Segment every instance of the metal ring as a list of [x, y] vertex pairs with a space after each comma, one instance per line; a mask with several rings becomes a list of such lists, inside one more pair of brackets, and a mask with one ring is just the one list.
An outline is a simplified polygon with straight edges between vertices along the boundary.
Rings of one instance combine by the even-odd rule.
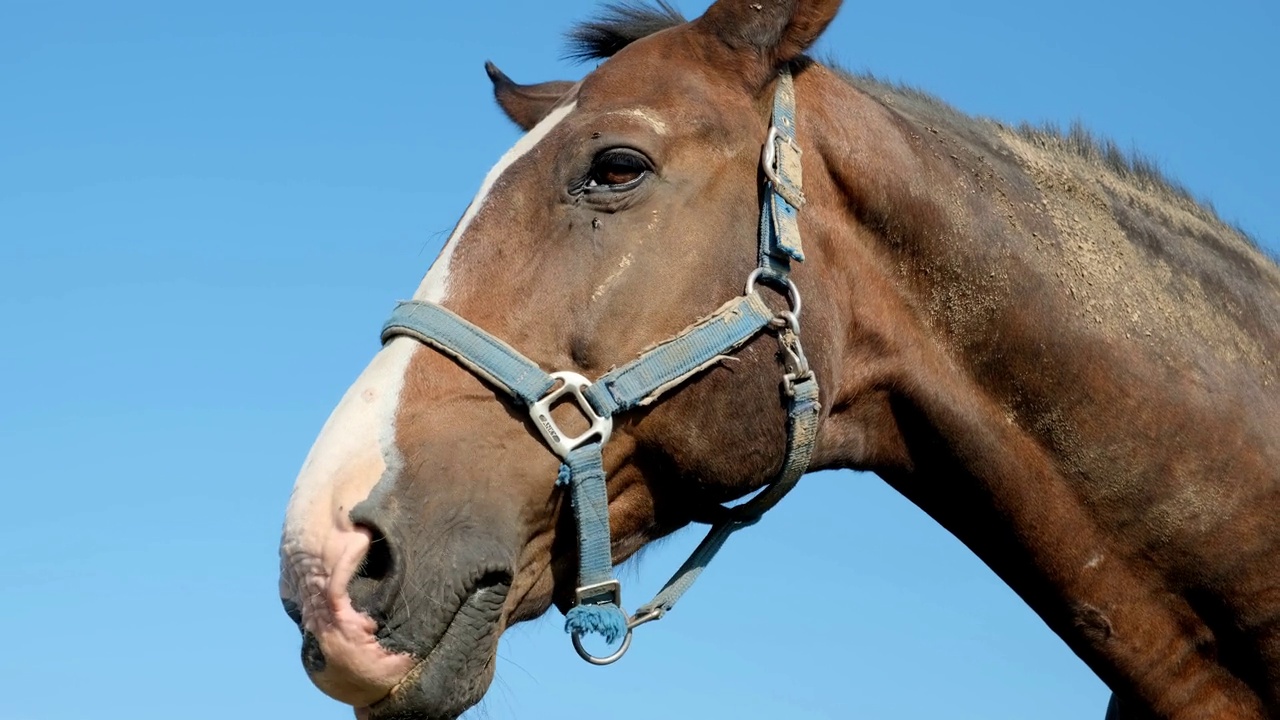
[[571, 634], [574, 649], [582, 659], [593, 665], [600, 666], [610, 665], [620, 659], [629, 649], [632, 639], [632, 630], [629, 624], [621, 646], [613, 654], [602, 657], [595, 656], [583, 647], [579, 633], [575, 632]]
[[623, 642], [619, 649], [609, 656], [599, 657], [593, 655], [583, 647], [579, 633], [572, 633], [572, 640], [575, 650], [581, 658], [594, 665], [601, 666], [612, 664], [621, 658], [629, 649], [632, 639], [632, 632], [635, 628], [647, 623], [661, 619], [665, 612], [660, 606], [643, 613], [639, 613], [626, 621], [626, 632]]
[[765, 268], [761, 267], [754, 270], [748, 277], [744, 293], [749, 296], [755, 289], [756, 281], [762, 281], [767, 284], [772, 283], [785, 285], [791, 312], [798, 324], [802, 306], [801, 297], [798, 289], [794, 282], [788, 277], [780, 277], [764, 275]]

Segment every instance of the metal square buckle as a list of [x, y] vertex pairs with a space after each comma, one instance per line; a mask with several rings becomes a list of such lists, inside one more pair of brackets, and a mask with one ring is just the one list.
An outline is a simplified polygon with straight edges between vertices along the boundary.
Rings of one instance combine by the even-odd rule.
[[[593, 384], [585, 376], [572, 372], [553, 372], [550, 376], [561, 381], [560, 385], [529, 407], [530, 415], [542, 436], [552, 450], [562, 459], [567, 460], [569, 453], [597, 435], [602, 446], [611, 436], [613, 422], [612, 417], [599, 415], [584, 395], [584, 391]], [[575, 437], [569, 437], [560, 429], [551, 416], [550, 407], [564, 395], [572, 393], [580, 412], [591, 422], [590, 427], [583, 433]]]

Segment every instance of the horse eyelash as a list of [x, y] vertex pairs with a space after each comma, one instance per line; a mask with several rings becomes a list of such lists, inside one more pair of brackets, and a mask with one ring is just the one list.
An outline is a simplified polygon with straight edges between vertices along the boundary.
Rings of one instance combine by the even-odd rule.
[[[593, 159], [590, 167], [584, 177], [582, 183], [583, 190], [622, 191], [636, 186], [642, 182], [648, 174], [653, 173], [653, 165], [646, 156], [638, 151], [627, 148], [611, 148], [600, 153]], [[592, 177], [598, 165], [606, 159], [638, 171], [638, 175], [634, 180], [617, 185], [602, 185], [595, 183]]]

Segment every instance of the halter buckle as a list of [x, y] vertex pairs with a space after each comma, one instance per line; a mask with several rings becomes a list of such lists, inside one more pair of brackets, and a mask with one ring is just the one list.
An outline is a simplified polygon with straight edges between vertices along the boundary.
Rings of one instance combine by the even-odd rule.
[[576, 600], [575, 605], [591, 605], [612, 604], [617, 607], [621, 608], [621, 584], [616, 578], [598, 583], [577, 587], [575, 594]]
[[[613, 423], [612, 417], [599, 415], [584, 395], [584, 391], [592, 385], [591, 381], [577, 373], [564, 371], [550, 373], [550, 377], [560, 380], [562, 384], [552, 390], [544, 397], [529, 406], [530, 415], [536, 427], [550, 448], [563, 460], [567, 460], [570, 452], [598, 435], [601, 446], [607, 442], [611, 434]], [[551, 406], [565, 394], [572, 394], [578, 408], [591, 424], [586, 431], [575, 437], [569, 437], [555, 422], [551, 415]]]
[[794, 138], [788, 133], [783, 132], [775, 125], [771, 125], [763, 147], [761, 165], [766, 178], [772, 183], [775, 188], [781, 188], [789, 185], [778, 175], [779, 151], [779, 145], [780, 141], [784, 143], [799, 156], [803, 152]]

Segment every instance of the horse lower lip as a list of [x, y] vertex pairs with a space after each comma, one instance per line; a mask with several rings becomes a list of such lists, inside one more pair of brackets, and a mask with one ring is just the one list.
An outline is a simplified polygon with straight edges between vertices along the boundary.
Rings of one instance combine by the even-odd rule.
[[[379, 720], [383, 718], [422, 717], [446, 717], [434, 708], [424, 707], [429, 699], [433, 704], [445, 703], [454, 704], [451, 698], [429, 697], [441, 693], [430, 693], [423, 686], [423, 680], [431, 677], [436, 664], [440, 659], [438, 652], [465, 652], [485, 649], [482, 642], [486, 636], [493, 633], [501, 613], [501, 602], [510, 586], [510, 574], [490, 573], [478, 580], [469, 594], [453, 615], [441, 636], [425, 654], [385, 697], [369, 706], [355, 709], [357, 720]], [[459, 623], [468, 612], [483, 612], [494, 616], [478, 627]], [[497, 601], [498, 612], [487, 612], [484, 607], [486, 600]], [[463, 687], [469, 678], [456, 678]], [[478, 696], [467, 701], [467, 707], [478, 700]]]

